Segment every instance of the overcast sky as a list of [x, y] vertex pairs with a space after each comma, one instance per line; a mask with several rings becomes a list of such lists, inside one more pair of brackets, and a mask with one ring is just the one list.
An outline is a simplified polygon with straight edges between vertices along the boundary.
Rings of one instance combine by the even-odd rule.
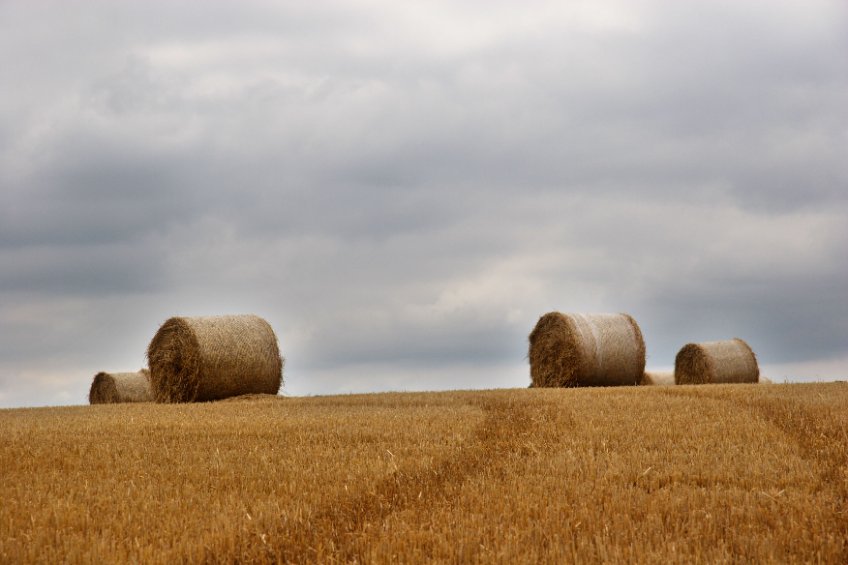
[[171, 316], [256, 313], [272, 323], [287, 361], [283, 393], [295, 395], [394, 390], [521, 387], [528, 385], [527, 335], [545, 311], [628, 312], [638, 320], [646, 340], [649, 368], [668, 368], [685, 342], [743, 337], [750, 343], [773, 381], [848, 378], [848, 5], [842, 0], [566, 1], [154, 2], [2, 0], [0, 15], [0, 407], [85, 403], [92, 377], [99, 371], [130, 371], [145, 366], [145, 348], [161, 323]]

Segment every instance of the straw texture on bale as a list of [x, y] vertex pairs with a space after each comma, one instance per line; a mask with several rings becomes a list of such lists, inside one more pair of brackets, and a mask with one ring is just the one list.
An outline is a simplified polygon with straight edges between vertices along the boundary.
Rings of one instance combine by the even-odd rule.
[[645, 347], [642, 334], [635, 320], [627, 314], [582, 314], [550, 312], [540, 318], [529, 337], [529, 357], [532, 387], [614, 386], [619, 385], [636, 385], [641, 381], [645, 366]]
[[759, 369], [755, 354], [745, 341], [738, 338], [730, 340], [687, 344], [678, 352], [675, 362], [675, 384], [743, 383], [758, 383]]
[[277, 394], [282, 383], [283, 360], [280, 354], [275, 333], [266, 320], [254, 315], [236, 315], [207, 317], [174, 317], [167, 320], [159, 329], [149, 345], [147, 352], [154, 398], [160, 402], [185, 402], [217, 400], [245, 394]]
[[675, 383], [674, 373], [670, 371], [644, 371], [640, 385], [647, 386], [661, 386], [674, 385]]
[[134, 402], [150, 402], [154, 400], [150, 384], [149, 373], [147, 369], [143, 369], [137, 372], [115, 373], [100, 372], [94, 377], [89, 394], [89, 404], [123, 403]]

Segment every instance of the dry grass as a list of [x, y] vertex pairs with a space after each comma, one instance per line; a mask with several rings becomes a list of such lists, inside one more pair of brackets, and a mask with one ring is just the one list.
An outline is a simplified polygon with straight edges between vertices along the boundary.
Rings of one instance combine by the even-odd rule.
[[797, 562], [846, 563], [848, 553], [848, 384], [547, 389], [302, 398], [260, 396], [241, 401], [198, 404], [136, 404], [0, 411], [0, 562], [140, 562], [445, 563], [630, 562], [636, 563]]

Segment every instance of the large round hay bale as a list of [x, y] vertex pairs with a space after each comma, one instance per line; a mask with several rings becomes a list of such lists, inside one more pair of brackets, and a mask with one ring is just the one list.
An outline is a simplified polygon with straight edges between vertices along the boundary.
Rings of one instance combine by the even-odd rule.
[[172, 317], [159, 328], [148, 347], [147, 353], [154, 396], [158, 402], [184, 402], [216, 400], [246, 394], [277, 394], [282, 383], [283, 360], [280, 354], [275, 333], [266, 320], [254, 315], [233, 315], [209, 317]]
[[153, 402], [153, 396], [150, 384], [148, 369], [142, 369], [138, 372], [116, 373], [99, 372], [94, 378], [89, 393], [89, 400], [91, 404], [142, 402]]
[[675, 384], [741, 383], [758, 383], [759, 370], [755, 354], [746, 342], [738, 338], [730, 340], [686, 344], [678, 353], [675, 360]]
[[645, 371], [639, 384], [645, 386], [660, 386], [675, 385], [675, 380], [674, 373], [671, 371]]
[[635, 320], [627, 314], [582, 314], [551, 312], [542, 316], [529, 336], [529, 356], [532, 387], [558, 387], [634, 385], [640, 383], [645, 367], [645, 347], [642, 334]]

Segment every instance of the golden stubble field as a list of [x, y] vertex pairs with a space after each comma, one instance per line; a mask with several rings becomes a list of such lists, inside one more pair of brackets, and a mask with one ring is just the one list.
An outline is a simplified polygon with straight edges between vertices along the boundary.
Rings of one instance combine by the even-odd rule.
[[192, 405], [139, 404], [0, 410], [0, 563], [358, 562], [547, 563], [848, 562], [848, 383], [777, 385], [731, 385], [589, 389], [544, 389], [359, 395], [303, 398], [258, 397]]

